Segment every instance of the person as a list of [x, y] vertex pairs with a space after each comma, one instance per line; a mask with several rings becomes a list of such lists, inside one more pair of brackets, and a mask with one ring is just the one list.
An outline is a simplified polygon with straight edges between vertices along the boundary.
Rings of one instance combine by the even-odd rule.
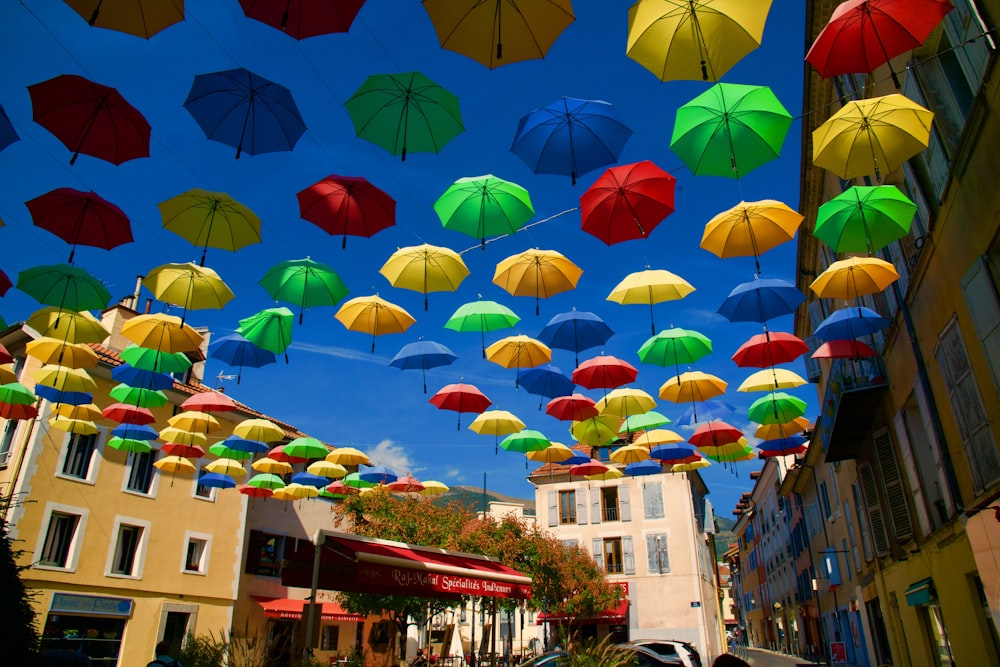
[[147, 667], [182, 667], [178, 661], [169, 655], [172, 645], [169, 640], [164, 639], [157, 643], [155, 649], [155, 659], [147, 664]]
[[427, 659], [422, 648], [418, 648], [415, 656], [412, 662], [410, 663], [411, 667], [427, 667], [428, 664]]
[[749, 663], [729, 653], [725, 653], [718, 656], [712, 663], [712, 667], [750, 667]]

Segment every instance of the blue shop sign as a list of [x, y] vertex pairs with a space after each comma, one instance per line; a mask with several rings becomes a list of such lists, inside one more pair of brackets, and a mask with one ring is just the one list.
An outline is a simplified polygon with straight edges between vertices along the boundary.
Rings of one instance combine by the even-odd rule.
[[54, 593], [50, 605], [50, 613], [126, 617], [131, 617], [134, 604], [132, 599], [63, 593]]

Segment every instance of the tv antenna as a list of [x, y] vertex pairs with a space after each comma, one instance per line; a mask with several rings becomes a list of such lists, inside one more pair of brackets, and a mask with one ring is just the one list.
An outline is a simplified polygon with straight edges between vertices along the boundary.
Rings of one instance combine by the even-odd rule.
[[231, 375], [223, 374], [221, 371], [216, 378], [217, 382], [216, 391], [224, 392], [223, 382], [229, 380], [237, 379], [238, 375]]

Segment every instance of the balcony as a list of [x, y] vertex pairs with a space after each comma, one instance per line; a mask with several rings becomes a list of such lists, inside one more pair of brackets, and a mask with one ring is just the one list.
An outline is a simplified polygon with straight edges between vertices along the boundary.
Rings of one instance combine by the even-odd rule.
[[822, 413], [817, 423], [816, 429], [826, 455], [826, 462], [834, 462], [856, 458], [864, 445], [869, 442], [872, 422], [883, 396], [887, 392], [888, 384], [881, 357], [874, 357], [861, 360], [839, 359], [833, 363], [827, 384]]

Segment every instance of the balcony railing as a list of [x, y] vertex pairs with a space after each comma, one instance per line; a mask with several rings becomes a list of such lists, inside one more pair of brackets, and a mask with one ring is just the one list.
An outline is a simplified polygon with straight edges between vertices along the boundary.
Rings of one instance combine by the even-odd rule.
[[831, 462], [853, 458], [857, 455], [856, 448], [869, 439], [866, 430], [878, 405], [879, 396], [888, 386], [884, 365], [880, 356], [861, 359], [838, 359], [834, 361], [828, 379], [820, 417], [817, 421], [817, 435], [823, 448], [827, 452], [826, 461]]

